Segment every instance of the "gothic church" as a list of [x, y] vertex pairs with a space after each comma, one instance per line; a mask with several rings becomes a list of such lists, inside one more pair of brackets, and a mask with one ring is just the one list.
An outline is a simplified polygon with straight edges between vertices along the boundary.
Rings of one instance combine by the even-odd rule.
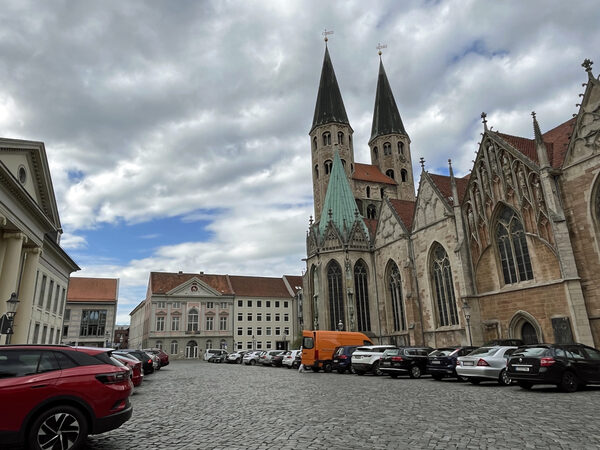
[[460, 179], [454, 176], [449, 159], [449, 176], [426, 172], [423, 162], [416, 197], [409, 135], [405, 129], [383, 66], [380, 60], [371, 135], [369, 142], [371, 164], [355, 163], [351, 128], [329, 54], [326, 47], [310, 137], [314, 199], [314, 215], [307, 234], [307, 265], [304, 280], [303, 328], [308, 329], [361, 331], [372, 337], [376, 343], [439, 346], [472, 343], [477, 345], [497, 338], [518, 338], [527, 342], [579, 342], [600, 347], [600, 80], [592, 75], [592, 62], [585, 60], [586, 78], [579, 111], [574, 117], [544, 133], [533, 113], [533, 138], [514, 136], [489, 129], [482, 113], [484, 133], [470, 174]]

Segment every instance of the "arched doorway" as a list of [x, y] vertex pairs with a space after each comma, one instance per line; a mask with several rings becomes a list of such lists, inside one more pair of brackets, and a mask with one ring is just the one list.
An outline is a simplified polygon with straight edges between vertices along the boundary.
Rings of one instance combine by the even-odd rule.
[[521, 339], [526, 344], [535, 344], [543, 342], [542, 330], [538, 322], [532, 314], [521, 310], [516, 312], [509, 324], [509, 338]]
[[524, 322], [521, 329], [521, 334], [524, 344], [535, 344], [539, 343], [538, 337], [535, 329], [532, 324], [528, 322]]
[[185, 355], [186, 358], [198, 358], [198, 346], [196, 342], [197, 341], [189, 341], [186, 346]]

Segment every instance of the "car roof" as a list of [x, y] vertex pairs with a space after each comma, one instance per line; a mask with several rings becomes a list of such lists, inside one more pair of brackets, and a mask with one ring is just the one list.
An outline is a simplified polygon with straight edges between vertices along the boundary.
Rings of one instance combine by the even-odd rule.
[[111, 348], [94, 347], [78, 346], [43, 344], [10, 344], [0, 346], [0, 349], [11, 349], [50, 350], [58, 350], [77, 351], [85, 353], [92, 355], [115, 351]]

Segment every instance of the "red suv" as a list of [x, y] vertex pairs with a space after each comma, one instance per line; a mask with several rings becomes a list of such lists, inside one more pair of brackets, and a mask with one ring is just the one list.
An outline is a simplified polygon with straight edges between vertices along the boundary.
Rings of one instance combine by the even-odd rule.
[[132, 413], [129, 397], [133, 389], [128, 370], [112, 357], [110, 349], [44, 345], [9, 345], [0, 347], [0, 404], [8, 406], [0, 408], [0, 441], [4, 444], [23, 444], [33, 449], [56, 448], [75, 450], [82, 447], [88, 434], [97, 434], [117, 428], [131, 417]]

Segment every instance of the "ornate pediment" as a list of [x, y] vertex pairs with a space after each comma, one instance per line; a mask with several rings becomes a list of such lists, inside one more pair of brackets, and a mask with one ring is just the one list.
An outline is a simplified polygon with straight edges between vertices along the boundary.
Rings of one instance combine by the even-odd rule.
[[349, 247], [355, 249], [368, 250], [370, 246], [370, 236], [366, 235], [364, 229], [357, 220], [350, 232], [348, 243]]
[[213, 288], [198, 278], [192, 278], [187, 281], [167, 292], [167, 295], [175, 296], [190, 297], [208, 297], [221, 296], [222, 294], [217, 290]]
[[322, 239], [322, 244], [321, 246], [322, 250], [330, 250], [339, 249], [343, 247], [343, 240], [334, 224], [330, 221], [326, 227]]

